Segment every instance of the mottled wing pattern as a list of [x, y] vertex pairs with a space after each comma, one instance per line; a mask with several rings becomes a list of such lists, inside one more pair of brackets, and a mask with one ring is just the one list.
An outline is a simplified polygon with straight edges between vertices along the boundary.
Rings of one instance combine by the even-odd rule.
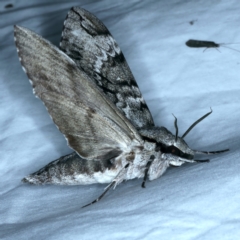
[[109, 159], [117, 156], [122, 152], [134, 145], [141, 145], [141, 138], [136, 130], [128, 120], [104, 94], [100, 91], [95, 83], [81, 70], [76, 65], [74, 61], [52, 44], [35, 33], [23, 27], [15, 26], [15, 39], [20, 61], [32, 84], [34, 92], [44, 103], [53, 120], [60, 130], [65, 136], [69, 145], [82, 157], [89, 160], [96, 160]]
[[140, 128], [154, 125], [153, 119], [127, 63], [122, 52], [116, 42], [102, 22], [91, 13], [79, 7], [73, 7], [69, 12], [65, 21], [60, 44], [61, 50], [65, 52], [69, 57], [75, 61], [78, 67], [88, 74], [103, 91], [107, 96], [123, 113], [132, 123], [135, 127]]

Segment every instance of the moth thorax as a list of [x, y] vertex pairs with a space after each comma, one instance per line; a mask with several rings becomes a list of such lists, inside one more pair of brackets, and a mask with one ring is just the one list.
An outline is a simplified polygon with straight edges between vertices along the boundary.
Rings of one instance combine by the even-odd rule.
[[162, 153], [171, 154], [177, 157], [188, 159], [193, 159], [194, 157], [194, 151], [190, 149], [188, 145], [186, 143], [181, 137], [177, 137], [177, 138], [169, 131], [166, 128], [162, 127], [152, 127], [150, 128], [144, 128], [139, 130], [140, 133], [146, 141], [151, 142], [156, 142], [156, 151], [161, 151]]

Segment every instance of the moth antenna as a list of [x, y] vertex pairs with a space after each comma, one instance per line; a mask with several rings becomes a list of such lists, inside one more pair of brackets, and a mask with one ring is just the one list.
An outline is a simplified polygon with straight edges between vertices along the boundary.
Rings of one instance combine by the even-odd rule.
[[228, 149], [223, 149], [225, 150], [213, 151], [203, 151], [193, 150], [195, 153], [200, 154], [208, 154], [206, 155], [217, 154], [222, 153], [230, 150]]
[[175, 114], [172, 114], [175, 119], [174, 124], [176, 131], [175, 138], [175, 142], [177, 142], [178, 134], [178, 129], [177, 122], [177, 118], [173, 115]]
[[239, 50], [233, 48], [223, 45], [221, 45], [221, 46], [235, 51], [240, 52]]
[[211, 111], [206, 114], [192, 124], [182, 136], [181, 138], [183, 139], [195, 126], [209, 115], [212, 113], [212, 109], [210, 108]]
[[229, 45], [240, 44], [240, 42], [235, 42], [237, 43], [219, 43], [222, 45]]
[[114, 186], [115, 182], [114, 180], [112, 183], [108, 185], [104, 192], [96, 199], [90, 203], [86, 205], [85, 205], [81, 208], [84, 208], [98, 202], [98, 201], [102, 199], [105, 194]]

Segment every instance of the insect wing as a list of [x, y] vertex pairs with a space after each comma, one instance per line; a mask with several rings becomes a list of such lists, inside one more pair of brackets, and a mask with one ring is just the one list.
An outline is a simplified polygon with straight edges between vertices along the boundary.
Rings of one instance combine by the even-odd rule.
[[122, 52], [116, 42], [102, 22], [91, 13], [79, 7], [74, 7], [69, 11], [65, 21], [60, 44], [60, 48], [72, 59], [76, 62], [77, 66], [89, 75], [102, 90], [106, 95], [131, 122], [134, 126], [139, 128], [154, 125], [153, 119], [134, 78]]
[[61, 132], [65, 135], [69, 145], [72, 148], [82, 157], [89, 160], [98, 160], [115, 157], [132, 145], [139, 145], [142, 140], [138, 133], [132, 125], [119, 111], [112, 102], [107, 99], [105, 95], [101, 92], [93, 81], [82, 71], [77, 67], [74, 61], [52, 44], [35, 33], [23, 27], [15, 26], [15, 36], [17, 49], [21, 63], [29, 78], [32, 84], [34, 93], [43, 101], [49, 113]]

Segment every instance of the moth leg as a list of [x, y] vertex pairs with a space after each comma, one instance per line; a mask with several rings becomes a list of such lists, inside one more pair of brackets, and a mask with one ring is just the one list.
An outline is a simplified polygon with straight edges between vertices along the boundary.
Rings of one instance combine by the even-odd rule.
[[204, 159], [202, 160], [193, 160], [193, 162], [198, 162], [199, 163], [206, 162], [210, 162], [210, 160], [208, 159]]
[[85, 205], [81, 208], [84, 208], [98, 202], [100, 200], [101, 200], [104, 195], [112, 188], [115, 183], [114, 181], [106, 187], [104, 192], [96, 199], [90, 203], [86, 205]]
[[150, 159], [147, 163], [146, 167], [143, 181], [141, 186], [143, 187], [141, 188], [145, 188], [145, 183], [147, 179], [148, 174], [150, 166], [152, 162], [155, 158], [155, 157], [153, 154], [150, 158]]
[[192, 160], [184, 159], [184, 162], [192, 163], [199, 162], [210, 162], [210, 160], [209, 159], [199, 160]]
[[165, 154], [164, 157], [166, 159], [168, 159], [170, 165], [175, 166], [180, 166], [184, 163], [186, 162], [188, 163], [203, 162], [208, 162], [211, 160], [207, 159], [199, 160], [191, 159], [187, 159], [175, 156], [170, 155], [172, 156], [168, 155], [170, 154]]
[[129, 165], [129, 162], [118, 174], [113, 180], [105, 189], [103, 193], [96, 199], [90, 203], [86, 205], [85, 205], [81, 208], [84, 208], [98, 202], [98, 201], [102, 199], [105, 194], [113, 187], [114, 190], [116, 186], [123, 181], [125, 174]]
[[149, 169], [151, 162], [152, 161], [148, 161], [147, 165], [146, 166], [144, 177], [143, 181], [141, 186], [143, 187], [141, 188], [145, 188], [145, 183], [147, 179]]

